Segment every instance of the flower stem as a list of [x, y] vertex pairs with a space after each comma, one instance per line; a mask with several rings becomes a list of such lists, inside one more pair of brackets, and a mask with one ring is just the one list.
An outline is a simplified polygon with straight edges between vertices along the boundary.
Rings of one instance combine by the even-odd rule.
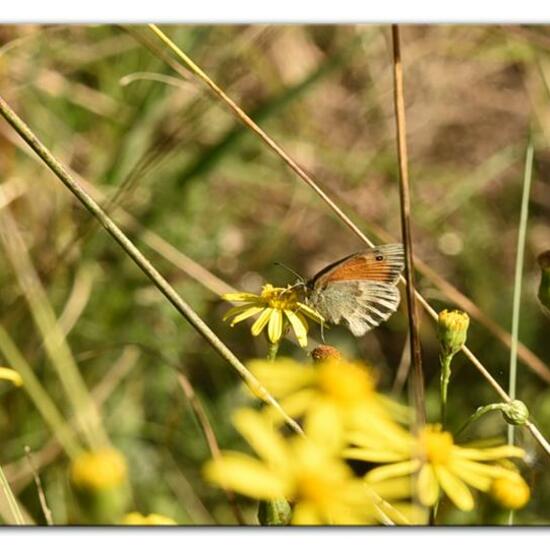
[[447, 396], [448, 394], [448, 385], [450, 380], [451, 372], [451, 367], [452, 355], [446, 354], [441, 354], [440, 357], [441, 370], [440, 379], [441, 407], [441, 422], [442, 426], [445, 426], [446, 422]]
[[504, 403], [494, 403], [488, 405], [479, 407], [468, 419], [455, 435], [455, 437], [462, 433], [469, 425], [476, 421], [484, 415], [489, 412], [499, 410], [501, 411], [508, 405]]
[[274, 343], [269, 341], [268, 346], [267, 359], [271, 361], [273, 361], [276, 359], [279, 348], [279, 341], [278, 341]]

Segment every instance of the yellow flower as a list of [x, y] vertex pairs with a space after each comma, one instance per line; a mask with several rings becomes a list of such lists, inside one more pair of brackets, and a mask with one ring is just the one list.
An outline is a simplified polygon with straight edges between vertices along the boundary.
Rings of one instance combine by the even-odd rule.
[[19, 386], [23, 385], [23, 380], [18, 372], [12, 369], [4, 367], [0, 367], [0, 379], [10, 380], [14, 385]]
[[351, 440], [358, 447], [346, 449], [344, 457], [373, 462], [383, 462], [390, 463], [370, 470], [365, 478], [370, 483], [416, 475], [416, 489], [420, 502], [426, 506], [434, 505], [442, 490], [459, 509], [466, 511], [473, 509], [474, 500], [468, 485], [485, 493], [490, 490], [493, 480], [500, 477], [515, 479], [516, 473], [502, 466], [490, 462], [509, 457], [521, 458], [525, 454], [522, 449], [508, 445], [489, 448], [469, 448], [456, 445], [450, 433], [442, 431], [439, 425], [426, 425], [416, 437], [396, 426], [392, 433], [379, 433], [377, 438], [357, 432], [351, 436]]
[[408, 415], [408, 409], [376, 392], [376, 377], [373, 371], [364, 367], [361, 363], [334, 358], [330, 358], [313, 365], [305, 365], [290, 359], [282, 358], [274, 362], [263, 360], [255, 360], [247, 363], [250, 370], [280, 403], [283, 408], [293, 417], [305, 417], [305, 427], [315, 424], [323, 425], [333, 438], [333, 446], [340, 444], [347, 430], [376, 427], [383, 431], [390, 430], [395, 416], [405, 419]]
[[136, 525], [156, 526], [177, 525], [176, 521], [171, 518], [158, 514], [150, 514], [145, 516], [138, 512], [132, 512], [125, 515], [121, 520], [121, 524], [126, 525], [131, 525], [138, 526]]
[[490, 489], [490, 494], [493, 499], [504, 508], [515, 510], [523, 508], [530, 499], [530, 491], [529, 487], [523, 478], [518, 473], [513, 477], [499, 477], [493, 480]]
[[127, 474], [127, 465], [124, 457], [118, 450], [111, 448], [95, 451], [91, 451], [83, 453], [76, 458], [71, 465], [70, 477], [73, 483], [77, 488], [98, 491], [115, 488], [120, 486], [125, 482]]
[[220, 458], [207, 463], [204, 469], [205, 478], [214, 484], [258, 500], [272, 500], [284, 498], [293, 505], [292, 523], [298, 525], [346, 524], [350, 525], [376, 523], [380, 516], [379, 510], [368, 489], [361, 479], [354, 477], [353, 473], [343, 461], [332, 454], [323, 441], [326, 431], [306, 433], [307, 437], [295, 436], [286, 440], [274, 429], [265, 416], [251, 410], [244, 409], [237, 412], [234, 419], [236, 427], [259, 457], [255, 458], [240, 452], [224, 452]]
[[258, 336], [266, 326], [269, 340], [273, 343], [277, 343], [285, 333], [288, 327], [291, 326], [301, 347], [307, 347], [307, 335], [309, 328], [306, 318], [307, 317], [321, 324], [325, 321], [323, 317], [310, 307], [298, 301], [299, 295], [291, 285], [286, 288], [274, 287], [270, 284], [265, 284], [260, 295], [249, 293], [230, 293], [223, 296], [225, 300], [232, 302], [244, 302], [244, 304], [230, 309], [224, 317], [224, 321], [232, 317], [231, 326], [258, 314], [260, 314], [251, 327], [252, 336]]

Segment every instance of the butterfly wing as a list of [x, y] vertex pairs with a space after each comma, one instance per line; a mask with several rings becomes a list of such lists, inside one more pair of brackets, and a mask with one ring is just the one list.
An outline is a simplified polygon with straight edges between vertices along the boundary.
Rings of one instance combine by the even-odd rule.
[[332, 282], [351, 280], [368, 280], [392, 284], [396, 284], [404, 267], [404, 250], [401, 243], [380, 246], [350, 255], [329, 265], [322, 270], [310, 281], [309, 285], [315, 288], [319, 286], [323, 287]]
[[400, 302], [400, 293], [396, 286], [374, 281], [360, 280], [362, 281], [339, 281], [330, 283], [323, 292], [313, 294], [311, 303], [330, 324], [344, 324], [356, 336], [360, 336], [384, 322], [397, 310]]
[[396, 286], [404, 266], [404, 256], [402, 244], [392, 244], [381, 246], [349, 256], [330, 265], [315, 276], [309, 284], [311, 289], [310, 303], [332, 324], [345, 324], [355, 336], [361, 336], [388, 319], [398, 308], [400, 301], [400, 294]]

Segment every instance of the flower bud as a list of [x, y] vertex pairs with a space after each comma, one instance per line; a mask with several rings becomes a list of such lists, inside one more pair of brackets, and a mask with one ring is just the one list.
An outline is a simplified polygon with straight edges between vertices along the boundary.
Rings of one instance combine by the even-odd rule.
[[527, 407], [522, 401], [518, 400], [513, 400], [503, 406], [501, 410], [504, 418], [506, 422], [512, 425], [524, 425], [527, 421], [529, 417], [529, 412]]
[[258, 514], [258, 519], [261, 525], [268, 526], [283, 525], [287, 525], [290, 523], [292, 516], [292, 512], [289, 504], [284, 497], [269, 501], [262, 501], [259, 503]]
[[516, 510], [524, 507], [530, 499], [530, 491], [529, 487], [523, 478], [518, 474], [514, 476], [504, 476], [493, 480], [490, 490], [490, 494], [494, 501], [504, 508], [512, 510]]
[[315, 363], [324, 361], [329, 359], [340, 360], [343, 358], [342, 355], [335, 347], [327, 345], [318, 345], [312, 352], [312, 357]]
[[466, 342], [467, 332], [469, 324], [469, 317], [465, 312], [458, 310], [444, 310], [439, 313], [437, 333], [443, 355], [451, 356], [457, 353]]

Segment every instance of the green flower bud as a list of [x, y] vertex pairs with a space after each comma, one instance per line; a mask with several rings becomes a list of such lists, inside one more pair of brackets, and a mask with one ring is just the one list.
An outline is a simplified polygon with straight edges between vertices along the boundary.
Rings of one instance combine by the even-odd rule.
[[529, 417], [529, 412], [527, 407], [522, 401], [518, 400], [514, 400], [502, 406], [502, 412], [503, 416], [507, 423], [514, 425], [524, 425], [527, 421]]
[[290, 505], [284, 498], [281, 498], [270, 501], [261, 501], [259, 504], [258, 515], [258, 519], [261, 525], [267, 526], [286, 525], [290, 523], [292, 517], [292, 513]]
[[457, 353], [466, 342], [467, 332], [469, 324], [469, 317], [465, 312], [458, 310], [444, 310], [439, 313], [437, 333], [441, 348], [442, 355], [447, 356], [451, 356]]
[[538, 262], [541, 269], [541, 278], [538, 293], [538, 298], [546, 313], [550, 315], [550, 250], [549, 250], [539, 255]]

